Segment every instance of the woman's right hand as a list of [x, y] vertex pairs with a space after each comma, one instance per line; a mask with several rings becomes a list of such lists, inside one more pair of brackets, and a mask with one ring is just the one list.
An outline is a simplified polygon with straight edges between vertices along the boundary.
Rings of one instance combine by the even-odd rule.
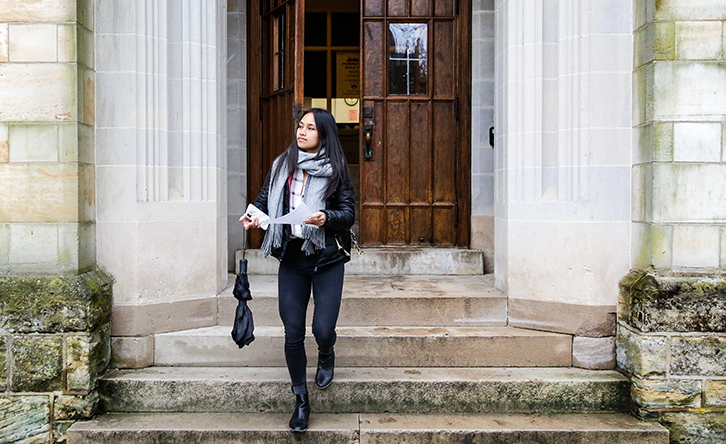
[[244, 226], [245, 230], [249, 230], [251, 228], [260, 228], [261, 225], [258, 217], [253, 217], [250, 219], [247, 214], [244, 214], [240, 219], [244, 224]]

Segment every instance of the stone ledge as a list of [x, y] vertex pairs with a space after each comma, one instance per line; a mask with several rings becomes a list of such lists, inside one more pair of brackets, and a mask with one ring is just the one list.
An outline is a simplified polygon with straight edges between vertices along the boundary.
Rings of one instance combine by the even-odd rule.
[[643, 333], [662, 332], [681, 332], [726, 333], [726, 319], [723, 315], [726, 310], [726, 276], [719, 274], [686, 274], [633, 271], [620, 281], [620, 308], [619, 319]]
[[101, 271], [95, 270], [90, 272], [74, 276], [22, 276], [0, 277], [0, 333], [22, 334], [27, 333], [59, 333], [92, 331], [111, 321], [112, 288], [110, 279]]

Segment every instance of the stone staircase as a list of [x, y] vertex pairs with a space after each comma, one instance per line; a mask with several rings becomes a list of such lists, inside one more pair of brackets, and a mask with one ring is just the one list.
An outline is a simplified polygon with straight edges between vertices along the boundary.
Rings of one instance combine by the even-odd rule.
[[[343, 443], [609, 443], [667, 444], [668, 432], [658, 424], [640, 422], [628, 415], [629, 388], [627, 379], [616, 371], [590, 371], [571, 367], [571, 336], [507, 327], [507, 298], [493, 287], [492, 275], [357, 275], [349, 273], [346, 278], [336, 349], [336, 374], [334, 382], [327, 390], [310, 389], [313, 411], [309, 430], [300, 436], [286, 429], [293, 402], [283, 355], [283, 332], [277, 311], [275, 275], [250, 275], [256, 341], [239, 351], [229, 336], [236, 302], [228, 288], [219, 298], [219, 326], [160, 334], [155, 337], [155, 367], [138, 370], [114, 370], [101, 379], [99, 389], [108, 413], [90, 421], [74, 424], [67, 432], [69, 444], [112, 443]], [[309, 334], [309, 382], [313, 379], [316, 348]]]

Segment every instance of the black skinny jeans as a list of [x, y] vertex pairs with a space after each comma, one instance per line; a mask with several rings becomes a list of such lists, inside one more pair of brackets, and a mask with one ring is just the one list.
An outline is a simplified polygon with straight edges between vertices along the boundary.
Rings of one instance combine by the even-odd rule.
[[300, 250], [303, 240], [294, 239], [289, 242], [279, 267], [278, 276], [278, 295], [279, 311], [285, 330], [285, 357], [293, 388], [295, 394], [307, 393], [306, 374], [307, 359], [304, 345], [306, 313], [312, 288], [314, 303], [314, 309], [312, 329], [320, 354], [326, 355], [332, 353], [336, 338], [335, 329], [340, 309], [344, 272], [344, 265], [342, 261], [327, 265], [316, 269], [319, 256], [315, 254], [308, 256]]

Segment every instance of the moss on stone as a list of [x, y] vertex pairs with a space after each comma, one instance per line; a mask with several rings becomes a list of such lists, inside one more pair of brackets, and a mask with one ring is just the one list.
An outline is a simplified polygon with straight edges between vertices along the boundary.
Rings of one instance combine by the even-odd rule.
[[49, 396], [7, 396], [0, 398], [0, 437], [3, 437], [3, 442], [44, 443], [49, 439], [49, 425], [50, 405]]
[[13, 365], [12, 390], [16, 392], [47, 392], [58, 391], [62, 389], [63, 351], [63, 339], [58, 336], [15, 336], [11, 345]]
[[106, 325], [95, 332], [68, 336], [66, 340], [67, 357], [66, 362], [66, 390], [74, 392], [89, 392], [95, 388], [98, 376], [106, 369], [110, 361], [110, 326]]
[[61, 395], [54, 398], [53, 417], [54, 421], [90, 419], [98, 413], [100, 402], [98, 392], [94, 391], [88, 394], [83, 396]]
[[7, 369], [7, 341], [5, 337], [0, 337], [0, 391], [6, 391]]
[[629, 314], [625, 317], [621, 315], [621, 320], [643, 332], [726, 332], [726, 295], [726, 279], [720, 275], [697, 275], [661, 274], [639, 271], [631, 273], [621, 281], [621, 302], [628, 305], [620, 312]]
[[81, 331], [91, 331], [110, 321], [112, 299], [110, 280], [98, 270], [76, 276], [22, 276], [0, 277], [0, 332], [17, 333], [51, 333]]
[[675, 22], [656, 22], [654, 25], [654, 56], [655, 60], [671, 60], [675, 59]]

